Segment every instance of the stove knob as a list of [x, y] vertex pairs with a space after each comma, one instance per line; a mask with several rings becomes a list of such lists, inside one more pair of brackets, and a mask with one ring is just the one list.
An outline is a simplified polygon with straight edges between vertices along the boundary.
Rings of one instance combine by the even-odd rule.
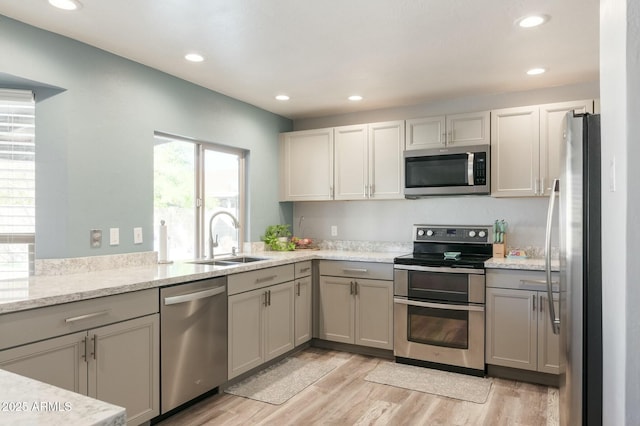
[[476, 232], [472, 230], [473, 231], [469, 231], [468, 236], [472, 238], [476, 236]]
[[426, 235], [429, 236], [429, 237], [434, 235], [434, 232], [431, 230], [427, 230]]
[[486, 232], [484, 231], [480, 231], [478, 234], [478, 235], [480, 238], [484, 238], [486, 236]]
[[423, 236], [425, 233], [425, 231], [421, 229], [417, 231], [417, 235], [419, 236]]

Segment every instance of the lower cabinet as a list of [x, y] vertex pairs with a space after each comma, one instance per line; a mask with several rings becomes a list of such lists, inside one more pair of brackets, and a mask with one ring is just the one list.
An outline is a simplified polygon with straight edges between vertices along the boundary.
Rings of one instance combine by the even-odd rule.
[[0, 352], [0, 368], [56, 386], [79, 393], [126, 408], [128, 424], [135, 425], [145, 422], [159, 414], [159, 314], [155, 314], [20, 346]]
[[[393, 349], [393, 281], [388, 280], [321, 275], [319, 285], [319, 337], [326, 340], [360, 345], [384, 349]], [[351, 270], [355, 274], [367, 275], [376, 274], [363, 264], [357, 267], [346, 265], [343, 269], [348, 274]], [[326, 267], [326, 271], [334, 270], [336, 265]]]
[[295, 335], [295, 345], [296, 347], [312, 339], [312, 334], [312, 279], [310, 275], [302, 278], [296, 278], [295, 283], [295, 323], [294, 327]]
[[[499, 288], [487, 288], [486, 299], [487, 324], [486, 331], [486, 362], [490, 364], [554, 374], [559, 374], [559, 336], [552, 331], [548, 309], [548, 298], [546, 292], [531, 290]], [[558, 293], [553, 293], [556, 316], [558, 312]]]
[[247, 371], [294, 348], [294, 282], [292, 281], [229, 296], [228, 301], [229, 329], [228, 337], [229, 363], [228, 375], [230, 379]]

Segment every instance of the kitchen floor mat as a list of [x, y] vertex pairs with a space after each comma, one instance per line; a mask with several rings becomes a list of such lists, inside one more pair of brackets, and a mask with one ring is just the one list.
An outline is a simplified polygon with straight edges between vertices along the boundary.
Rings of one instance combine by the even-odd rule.
[[285, 358], [285, 359], [226, 389], [225, 392], [231, 394], [248, 398], [276, 405], [282, 404], [310, 385], [324, 376], [337, 367], [336, 363], [304, 360], [296, 358]]
[[486, 403], [492, 384], [491, 379], [473, 376], [390, 362], [382, 362], [365, 377], [366, 381], [443, 396], [456, 399], [482, 404]]

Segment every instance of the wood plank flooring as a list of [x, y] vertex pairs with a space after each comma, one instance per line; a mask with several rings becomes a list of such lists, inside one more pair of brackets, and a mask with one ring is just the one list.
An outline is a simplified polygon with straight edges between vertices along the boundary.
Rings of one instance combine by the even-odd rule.
[[533, 426], [558, 424], [558, 389], [495, 378], [487, 402], [479, 404], [368, 382], [363, 379], [381, 360], [377, 358], [317, 348], [309, 348], [295, 355], [301, 358], [322, 360], [334, 357], [342, 359], [344, 363], [316, 382], [283, 404], [278, 406], [223, 393], [209, 398], [161, 422], [160, 426], [239, 425], [459, 425], [512, 425]]

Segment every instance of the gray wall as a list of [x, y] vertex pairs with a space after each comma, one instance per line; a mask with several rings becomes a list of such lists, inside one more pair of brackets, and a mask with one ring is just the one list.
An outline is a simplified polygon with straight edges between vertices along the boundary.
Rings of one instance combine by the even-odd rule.
[[[250, 150], [248, 192], [250, 211], [247, 239], [256, 241], [266, 226], [291, 216], [291, 206], [277, 203], [278, 133], [292, 129], [292, 121], [87, 45], [0, 16], [0, 48], [3, 74], [18, 77], [6, 80], [18, 81], [25, 79], [65, 89], [62, 93], [43, 99], [37, 93], [36, 118], [36, 183], [37, 187], [36, 258], [61, 258], [153, 250], [153, 133], [157, 131], [238, 147]], [[103, 229], [103, 248], [89, 248], [89, 232], [91, 228]], [[109, 227], [120, 227], [120, 246], [110, 247], [107, 237]], [[133, 245], [133, 227], [143, 227], [144, 244]]]
[[[491, 225], [495, 219], [504, 219], [510, 223], [508, 246], [523, 248], [529, 246], [540, 247], [544, 246], [544, 230], [546, 219], [547, 198], [543, 197], [538, 198], [500, 199], [487, 196], [475, 196], [455, 197], [435, 197], [416, 200], [337, 202], [294, 202], [293, 231], [314, 238], [327, 239], [411, 242], [411, 225], [415, 223], [442, 224], [468, 224]], [[411, 106], [370, 111], [334, 116], [294, 120], [294, 129], [300, 130], [422, 117], [573, 100], [600, 98], [598, 81], [580, 84], [532, 91], [477, 96], [454, 99]], [[330, 225], [338, 225], [338, 237], [333, 237], [330, 233]], [[303, 230], [298, 230], [300, 217], [304, 217]], [[557, 239], [551, 242], [557, 247]]]
[[[640, 267], [636, 254], [640, 248], [640, 194], [638, 187], [640, 172], [636, 160], [640, 154], [640, 100], [638, 96], [640, 89], [640, 5], [637, 0], [601, 0], [600, 33], [600, 55], [602, 106], [602, 149], [603, 262], [603, 416], [605, 425], [638, 424], [640, 417], [640, 359], [637, 355], [640, 351], [640, 289], [639, 285]], [[615, 190], [611, 187], [615, 176]], [[615, 170], [610, 166], [615, 160]]]

